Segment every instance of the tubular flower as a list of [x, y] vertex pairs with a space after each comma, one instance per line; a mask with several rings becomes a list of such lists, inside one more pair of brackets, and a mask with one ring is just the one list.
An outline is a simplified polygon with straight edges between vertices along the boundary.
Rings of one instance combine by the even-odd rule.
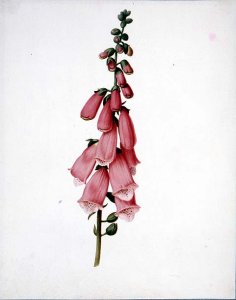
[[121, 86], [122, 92], [124, 97], [128, 99], [133, 97], [133, 95], [134, 95], [132, 90], [128, 83], [127, 84], [122, 87]]
[[114, 196], [120, 198], [121, 200], [125, 200], [128, 201], [132, 199], [135, 190], [138, 186], [134, 181], [130, 173], [129, 167], [128, 166], [124, 158], [121, 153], [116, 153], [116, 157], [109, 167], [109, 175], [112, 188]]
[[129, 150], [126, 149], [121, 146], [122, 152], [123, 155], [127, 163], [131, 173], [131, 175], [135, 175], [136, 173], [136, 165], [140, 163], [140, 162], [137, 157], [135, 152], [134, 148], [133, 148]]
[[114, 54], [115, 53], [115, 49], [113, 48], [109, 48], [99, 54], [99, 58], [102, 59], [104, 59]]
[[85, 120], [89, 120], [93, 119], [96, 115], [100, 105], [107, 91], [106, 89], [100, 89], [93, 94], [85, 104], [81, 112], [80, 116]]
[[121, 62], [121, 66], [124, 72], [128, 75], [133, 74], [133, 70], [128, 61], [126, 60], [122, 60]]
[[114, 89], [111, 93], [111, 98], [110, 105], [111, 111], [119, 111], [121, 107], [122, 104], [121, 99], [119, 87], [118, 89]]
[[119, 128], [120, 142], [123, 148], [129, 150], [133, 149], [136, 143], [136, 136], [134, 126], [131, 118], [127, 109], [123, 107], [120, 114], [119, 123]]
[[94, 167], [96, 162], [95, 160], [95, 156], [97, 144], [93, 144], [85, 149], [83, 152], [77, 159], [70, 170], [71, 174], [74, 178], [74, 183], [77, 187], [77, 185], [85, 184], [87, 179], [90, 175]]
[[115, 72], [116, 79], [118, 84], [120, 87], [124, 87], [126, 84], [126, 79], [121, 69], [119, 68], [117, 68]]
[[97, 149], [96, 151], [95, 158], [98, 164], [103, 166], [107, 165], [113, 161], [116, 155], [117, 135], [117, 128], [115, 123], [113, 123], [113, 126], [111, 131], [105, 133], [105, 131], [102, 135], [97, 145]]
[[129, 222], [133, 220], [135, 216], [135, 214], [139, 211], [140, 207], [140, 206], [136, 204], [135, 195], [134, 195], [132, 199], [128, 201], [120, 200], [119, 198], [115, 197], [115, 203], [117, 211], [116, 211], [115, 215], [120, 218], [124, 220]]
[[108, 58], [107, 61], [107, 66], [109, 71], [114, 72], [116, 68], [116, 61], [112, 58]]
[[95, 212], [100, 209], [101, 211], [103, 208], [103, 204], [108, 190], [109, 180], [109, 176], [107, 171], [105, 168], [101, 168], [97, 171], [96, 171], [87, 184], [84, 189], [82, 197], [78, 200], [78, 202], [83, 210], [87, 213], [90, 214], [90, 213]]
[[113, 116], [112, 111], [110, 107], [110, 100], [108, 100], [105, 105], [104, 105], [102, 110], [98, 119], [97, 126], [98, 130], [102, 131], [103, 132], [108, 132], [112, 129], [113, 125]]

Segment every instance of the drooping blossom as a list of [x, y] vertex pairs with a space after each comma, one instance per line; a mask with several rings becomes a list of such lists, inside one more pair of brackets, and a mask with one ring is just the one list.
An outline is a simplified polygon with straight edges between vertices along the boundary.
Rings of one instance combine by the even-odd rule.
[[140, 162], [137, 157], [135, 152], [134, 148], [133, 148], [129, 150], [122, 147], [122, 144], [121, 147], [122, 153], [127, 163], [129, 168], [132, 175], [135, 175], [136, 173], [136, 165], [140, 163]]
[[78, 200], [78, 202], [83, 210], [87, 213], [89, 214], [93, 212], [95, 212], [100, 209], [101, 210], [103, 209], [103, 205], [108, 189], [109, 181], [109, 177], [107, 169], [103, 168], [101, 168], [97, 171], [96, 171], [86, 185], [84, 189], [82, 197]]
[[113, 161], [109, 166], [109, 173], [110, 181], [112, 188], [113, 192], [112, 194], [116, 197], [121, 198], [119, 199], [124, 200], [128, 201], [132, 199], [135, 190], [138, 186], [134, 181], [130, 173], [130, 171], [126, 161], [122, 154], [123, 153], [117, 153], [115, 158]]
[[116, 68], [116, 62], [113, 58], [109, 57], [107, 60], [107, 66], [109, 71], [114, 72]]
[[121, 62], [121, 66], [124, 72], [128, 75], [133, 74], [133, 70], [131, 66], [127, 60], [122, 60]]
[[101, 137], [97, 145], [97, 149], [96, 151], [95, 158], [98, 164], [104, 166], [105, 166], [112, 162], [114, 159], [116, 155], [117, 135], [117, 127], [115, 123], [113, 123], [113, 125], [112, 130], [108, 132], [104, 132]]
[[103, 132], [107, 132], [111, 130], [113, 126], [113, 114], [110, 105], [110, 100], [108, 100], [105, 105], [104, 105], [102, 110], [100, 114], [98, 119], [97, 126], [98, 130], [102, 131]]
[[116, 68], [115, 74], [117, 82], [117, 83], [120, 87], [124, 87], [126, 84], [126, 79], [121, 69], [120, 68]]
[[114, 54], [115, 53], [115, 49], [113, 48], [109, 48], [99, 54], [99, 58], [102, 59], [104, 59]]
[[115, 88], [117, 89], [112, 90], [111, 95], [110, 107], [112, 111], [119, 111], [121, 107], [122, 104], [120, 92], [119, 88]]
[[135, 216], [135, 214], [139, 211], [140, 207], [140, 206], [136, 204], [135, 194], [132, 199], [128, 201], [125, 201], [115, 197], [115, 203], [117, 211], [116, 211], [115, 215], [120, 218], [124, 220], [129, 222], [133, 220]]
[[122, 107], [122, 108], [119, 119], [119, 130], [120, 142], [123, 148], [129, 150], [133, 149], [137, 141], [134, 127], [133, 123], [128, 111], [125, 107]]
[[121, 89], [124, 97], [128, 99], [133, 97], [134, 94], [129, 84], [127, 82], [126, 85], [122, 86]]
[[95, 159], [95, 155], [96, 151], [97, 143], [94, 144], [86, 148], [80, 156], [78, 157], [70, 170], [71, 174], [74, 178], [74, 183], [77, 187], [77, 185], [85, 184], [87, 179], [90, 175], [94, 167], [96, 162]]
[[85, 104], [81, 112], [80, 116], [85, 120], [89, 120], [93, 119], [96, 115], [98, 110], [105, 95], [107, 91], [106, 89], [100, 89], [94, 93]]

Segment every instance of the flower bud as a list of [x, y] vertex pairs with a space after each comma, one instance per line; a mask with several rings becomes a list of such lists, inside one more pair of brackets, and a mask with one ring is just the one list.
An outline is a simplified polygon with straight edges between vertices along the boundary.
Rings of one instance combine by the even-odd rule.
[[124, 97], [128, 99], [133, 97], [133, 95], [134, 95], [132, 90], [130, 86], [129, 85], [129, 84], [124, 85], [126, 86], [121, 87], [122, 92]]
[[120, 91], [118, 87], [116, 88], [114, 88], [111, 93], [111, 97], [110, 104], [111, 111], [119, 111], [121, 107], [122, 103], [121, 100]]
[[118, 14], [118, 19], [121, 21], [125, 20], [125, 16], [123, 12], [120, 12], [119, 16]]
[[127, 41], [129, 37], [128, 38], [128, 34], [124, 33], [121, 35], [121, 39], [125, 40], [126, 41]]
[[121, 66], [124, 72], [128, 75], [129, 75], [133, 73], [133, 69], [132, 68], [128, 62], [127, 60], [122, 60], [121, 62]]
[[116, 61], [112, 58], [108, 58], [107, 61], [108, 70], [112, 72], [114, 72], [116, 68]]
[[102, 59], [104, 59], [111, 56], [115, 53], [115, 49], [113, 48], [109, 48], [107, 49], [101, 53], [99, 54], [99, 58]]
[[118, 44], [117, 44], [115, 48], [116, 48], [116, 51], [120, 54], [124, 52], [124, 49], [122, 45]]
[[119, 36], [115, 36], [113, 40], [115, 43], [119, 43], [121, 40]]
[[125, 20], [120, 23], [120, 27], [123, 28], [126, 26], [126, 21]]
[[114, 28], [113, 30], [112, 28], [111, 34], [113, 35], [117, 35], [121, 33], [120, 29], [116, 28]]
[[128, 48], [127, 54], [128, 56], [132, 56], [133, 54], [133, 50], [129, 45]]
[[115, 72], [116, 79], [118, 84], [120, 87], [124, 87], [126, 84], [126, 80], [124, 75], [121, 69], [119, 68], [117, 68]]

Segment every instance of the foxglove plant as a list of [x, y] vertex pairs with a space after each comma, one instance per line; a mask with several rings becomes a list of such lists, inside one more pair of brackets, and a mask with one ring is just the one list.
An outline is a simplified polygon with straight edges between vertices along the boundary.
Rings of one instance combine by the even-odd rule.
[[[96, 224], [93, 231], [96, 236], [96, 249], [94, 266], [98, 266], [100, 262], [102, 237], [106, 235], [111, 236], [117, 233], [118, 226], [116, 222], [119, 218], [129, 222], [133, 220], [140, 207], [136, 202], [135, 191], [138, 186], [134, 181], [133, 176], [136, 172], [136, 165], [140, 162], [137, 157], [134, 148], [136, 144], [136, 135], [133, 122], [130, 116], [130, 110], [123, 105], [127, 102], [122, 102], [122, 96], [127, 99], [132, 98], [134, 94], [129, 84], [127, 83], [125, 75], [133, 74], [133, 69], [129, 62], [125, 59], [118, 61], [118, 54], [133, 56], [133, 49], [127, 43], [129, 38], [128, 34], [124, 32], [126, 25], [134, 21], [128, 16], [132, 13], [124, 9], [118, 16], [121, 28], [115, 28], [111, 30], [115, 46], [106, 49], [99, 54], [99, 58], [106, 61], [106, 65], [109, 72], [113, 72], [114, 76], [114, 82], [111, 89], [101, 88], [95, 91], [85, 104], [80, 113], [81, 118], [85, 120], [91, 120], [95, 118], [103, 102], [103, 107], [100, 111], [97, 122], [97, 128], [101, 133], [100, 139], [88, 139], [88, 146], [76, 160], [73, 165], [69, 170], [74, 178], [75, 185], [86, 184], [82, 195], [78, 202], [81, 207], [88, 215], [88, 219], [96, 213], [97, 217]], [[106, 197], [114, 205], [115, 211], [111, 213], [104, 219], [102, 219], [102, 213], [108, 203], [105, 204]], [[110, 223], [103, 234], [102, 231], [102, 223]], [[109, 182], [113, 191], [108, 191]], [[116, 147], [119, 139], [120, 147]]]

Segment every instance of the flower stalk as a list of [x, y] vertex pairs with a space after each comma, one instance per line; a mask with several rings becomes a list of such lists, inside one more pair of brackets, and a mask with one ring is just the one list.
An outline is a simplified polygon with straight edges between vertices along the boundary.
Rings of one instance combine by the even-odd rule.
[[[130, 110], [124, 106], [127, 101], [122, 101], [122, 97], [129, 99], [134, 96], [132, 89], [126, 80], [126, 75], [133, 75], [133, 70], [130, 64], [127, 60], [122, 58], [118, 60], [118, 55], [122, 55], [133, 56], [133, 49], [127, 43], [129, 38], [128, 34], [124, 32], [126, 26], [134, 21], [129, 17], [131, 12], [124, 9], [118, 16], [120, 23], [120, 28], [113, 28], [111, 31], [115, 45], [107, 48], [99, 54], [99, 58], [106, 61], [107, 70], [114, 73], [114, 83], [112, 88], [100, 88], [93, 93], [82, 108], [80, 115], [83, 120], [93, 120], [96, 116], [101, 106], [103, 106], [98, 117], [97, 124], [97, 129], [101, 134], [100, 139], [95, 139], [91, 138], [87, 140], [88, 146], [77, 159], [69, 170], [74, 178], [75, 185], [86, 184], [81, 198], [77, 201], [84, 212], [88, 214], [88, 220], [96, 213], [96, 225], [94, 225], [93, 231], [96, 237], [96, 246], [94, 262], [94, 267], [99, 266], [100, 262], [103, 236], [112, 236], [117, 233], [118, 227], [117, 220], [121, 219], [129, 222], [133, 220], [140, 207], [136, 202], [135, 191], [138, 186], [133, 179], [135, 172], [136, 166], [139, 162], [134, 149], [136, 142], [136, 135], [133, 122], [129, 114]], [[106, 218], [102, 219], [103, 211], [108, 204], [104, 204], [105, 198], [109, 200], [109, 204], [113, 205], [115, 211], [109, 214]], [[106, 227], [104, 233], [102, 233], [102, 222]], [[108, 191], [109, 183], [113, 191]], [[117, 147], [118, 140], [120, 140], [120, 148]]]

